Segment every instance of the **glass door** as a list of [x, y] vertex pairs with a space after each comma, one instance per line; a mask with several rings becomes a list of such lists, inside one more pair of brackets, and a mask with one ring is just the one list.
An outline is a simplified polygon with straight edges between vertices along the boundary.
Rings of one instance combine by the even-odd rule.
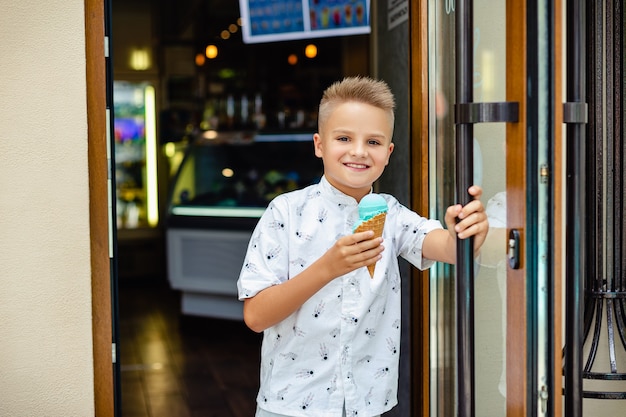
[[[552, 170], [554, 134], [554, 88], [553, 35], [553, 11], [547, 2], [509, 2], [441, 0], [427, 3], [428, 115], [428, 196], [432, 217], [443, 218], [446, 208], [464, 197], [456, 185], [467, 170], [472, 183], [480, 185], [490, 224], [489, 236], [474, 266], [468, 271], [440, 264], [431, 269], [429, 279], [430, 369], [429, 416], [499, 416], [552, 415], [549, 403], [553, 391], [552, 316], [553, 261], [552, 244], [553, 203], [551, 199], [555, 178], [547, 174]], [[469, 87], [468, 97], [458, 90]], [[463, 58], [469, 66], [458, 65]], [[458, 141], [461, 129], [465, 138]], [[465, 158], [464, 169], [458, 163]]]
[[[473, 131], [473, 182], [483, 187], [483, 202], [486, 206], [491, 228], [490, 234], [481, 255], [474, 279], [474, 318], [476, 325], [474, 329], [474, 345], [475, 367], [475, 390], [476, 416], [502, 416], [505, 412], [506, 400], [506, 208], [506, 126], [502, 124], [475, 124]], [[431, 181], [429, 189], [433, 217], [443, 218], [446, 208], [455, 200], [455, 107], [456, 99], [455, 48], [456, 4], [452, 1], [438, 1], [429, 11], [429, 55], [430, 113], [434, 115], [429, 122]], [[431, 325], [433, 330], [431, 343], [431, 416], [456, 416], [457, 402], [448, 394], [454, 394], [456, 385], [456, 322], [455, 269], [451, 266], [438, 265], [430, 274]], [[474, 1], [472, 88], [475, 102], [506, 102], [506, 67], [505, 4], [501, 2]]]

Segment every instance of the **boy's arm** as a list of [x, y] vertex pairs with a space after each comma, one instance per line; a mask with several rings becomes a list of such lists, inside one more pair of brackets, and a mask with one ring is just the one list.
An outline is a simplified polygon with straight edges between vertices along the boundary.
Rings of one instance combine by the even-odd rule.
[[452, 264], [456, 263], [456, 244], [455, 239], [451, 237], [451, 233], [447, 230], [441, 229], [431, 230], [425, 237], [422, 247], [422, 256], [427, 259]]
[[476, 257], [480, 251], [480, 248], [484, 242], [489, 229], [488, 222], [484, 207], [480, 201], [482, 190], [479, 186], [471, 186], [468, 191], [475, 199], [463, 207], [459, 204], [448, 207], [445, 216], [446, 225], [448, 230], [434, 230], [428, 233], [424, 240], [422, 248], [422, 254], [425, 258], [437, 261], [453, 264], [456, 262], [456, 237], [463, 239], [474, 236], [474, 252]]
[[324, 254], [299, 274], [280, 284], [269, 287], [261, 291], [253, 297], [244, 300], [243, 314], [246, 325], [256, 332], [261, 332], [285, 319], [299, 308], [312, 296], [332, 280], [361, 267], [366, 266], [378, 261], [384, 248], [381, 244], [382, 238], [371, 239], [373, 235], [372, 230], [342, 237]]

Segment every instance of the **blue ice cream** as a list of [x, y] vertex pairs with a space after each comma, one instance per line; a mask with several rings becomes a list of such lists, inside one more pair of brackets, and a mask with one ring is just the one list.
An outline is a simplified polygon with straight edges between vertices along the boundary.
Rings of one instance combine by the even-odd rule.
[[362, 198], [358, 205], [359, 216], [360, 222], [366, 221], [374, 217], [379, 214], [386, 213], [388, 209], [387, 202], [382, 196], [378, 194], [370, 193]]
[[[362, 198], [358, 205], [359, 217], [359, 222], [355, 229], [355, 232], [360, 232], [370, 230], [374, 231], [374, 237], [380, 237], [382, 236], [388, 208], [386, 200], [380, 195], [371, 193]], [[373, 278], [376, 264], [375, 263], [367, 266], [371, 278]]]

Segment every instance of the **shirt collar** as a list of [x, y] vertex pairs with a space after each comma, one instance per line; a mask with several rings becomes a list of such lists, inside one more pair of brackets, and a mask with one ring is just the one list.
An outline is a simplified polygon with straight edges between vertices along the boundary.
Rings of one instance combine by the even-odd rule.
[[[329, 182], [325, 176], [322, 176], [320, 183], [320, 188], [322, 196], [326, 198], [335, 203], [348, 206], [357, 206], [358, 204], [356, 200], [352, 197], [344, 193], [335, 187]], [[370, 189], [370, 194], [372, 191]]]

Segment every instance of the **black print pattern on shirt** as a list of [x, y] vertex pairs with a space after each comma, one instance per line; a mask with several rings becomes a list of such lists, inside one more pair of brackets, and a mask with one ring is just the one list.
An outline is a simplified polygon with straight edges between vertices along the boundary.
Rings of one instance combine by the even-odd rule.
[[[378, 268], [384, 268], [374, 282], [364, 268], [339, 277], [310, 298], [299, 310], [282, 322], [266, 330], [264, 335], [259, 404], [279, 414], [316, 415], [337, 405], [332, 412], [341, 414], [340, 404], [345, 403], [346, 415], [360, 417], [384, 412], [396, 402], [397, 369], [396, 365], [399, 354], [400, 312], [398, 297], [401, 291], [400, 275], [391, 258], [402, 250], [405, 256], [413, 254], [412, 262], [421, 262], [421, 245], [422, 233], [433, 228], [421, 218], [403, 208], [392, 198], [387, 197], [390, 209], [387, 220], [384, 258]], [[240, 298], [251, 296], [273, 285], [281, 284], [304, 270], [341, 237], [351, 233], [358, 214], [357, 204], [322, 181], [319, 185], [277, 197], [260, 221], [250, 243], [238, 285]]]

